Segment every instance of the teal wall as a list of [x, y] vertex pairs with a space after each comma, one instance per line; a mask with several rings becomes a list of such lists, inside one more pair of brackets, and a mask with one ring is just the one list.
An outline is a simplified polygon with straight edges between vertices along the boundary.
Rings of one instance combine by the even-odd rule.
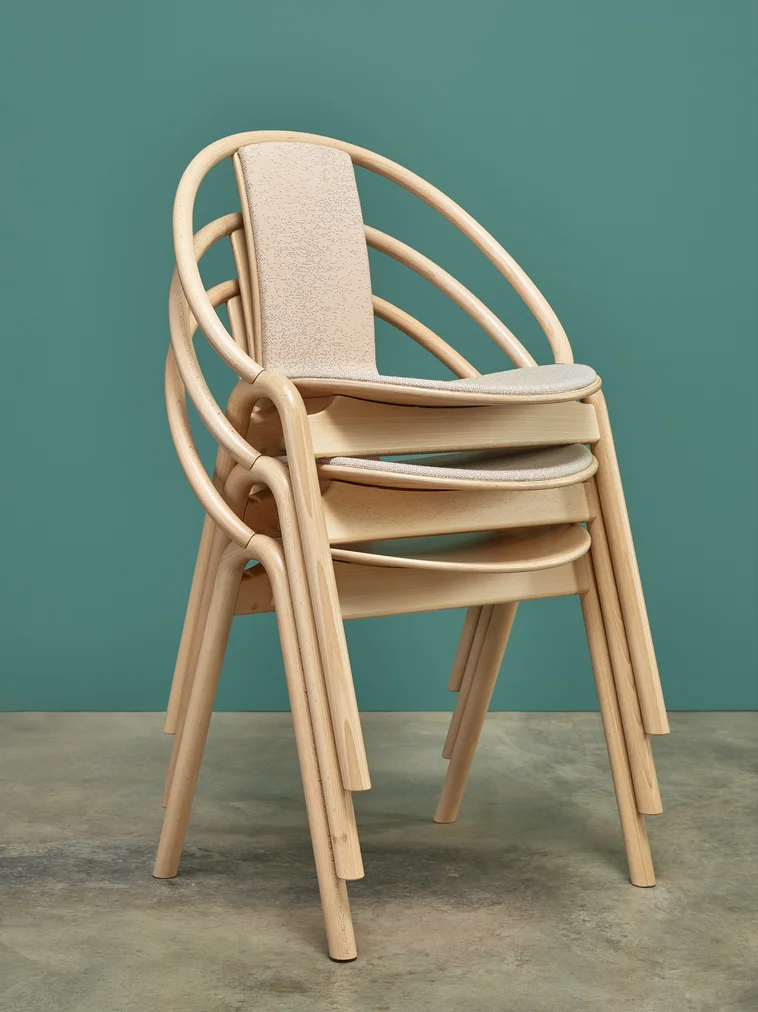
[[[136, 0], [120, 5], [87, 0], [31, 1], [8, 15], [3, 46], [4, 104], [3, 391], [2, 703], [14, 709], [160, 709], [166, 697], [202, 517], [173, 457], [162, 404], [172, 197], [182, 168], [203, 145], [230, 132], [281, 127], [335, 135], [383, 152], [433, 181], [488, 225], [544, 291], [566, 326], [579, 360], [593, 364], [605, 379], [668, 703], [673, 708], [753, 708], [758, 701], [755, 646], [756, 278], [756, 7], [752, 0], [576, 0], [382, 0], [270, 0]], [[360, 703], [365, 709], [447, 708], [445, 685], [462, 612], [352, 623], [349, 636]], [[494, 702], [499, 709], [583, 709], [595, 702], [576, 600], [524, 605]], [[365, 218], [421, 248], [462, 278], [547, 362], [546, 342], [492, 267], [446, 223], [389, 184], [361, 177]], [[268, 617], [237, 622], [218, 701], [223, 708], [283, 708], [286, 700], [272, 620]], [[395, 265], [374, 262], [375, 287], [454, 341], [483, 371], [501, 368], [504, 359], [455, 308]], [[381, 327], [379, 364], [394, 372], [443, 376], [414, 346]], [[229, 169], [215, 170], [199, 204], [199, 222], [233, 208], [234, 192]], [[230, 388], [225, 372], [204, 355], [220, 397]]]

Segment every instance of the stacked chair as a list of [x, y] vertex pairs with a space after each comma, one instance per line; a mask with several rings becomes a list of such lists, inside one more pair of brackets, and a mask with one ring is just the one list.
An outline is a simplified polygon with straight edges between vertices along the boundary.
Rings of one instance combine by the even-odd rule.
[[[345, 619], [463, 607], [468, 608], [448, 687], [458, 696], [442, 755], [450, 761], [434, 820], [454, 822], [519, 601], [576, 594], [580, 596], [632, 884], [651, 887], [654, 876], [644, 817], [662, 811], [649, 738], [669, 731], [606, 405], [596, 373], [574, 362], [567, 336], [546, 300], [497, 241], [447, 196], [403, 167], [366, 149], [326, 137], [278, 130], [236, 134], [208, 146], [189, 165], [179, 185], [174, 210], [176, 268], [170, 292], [171, 345], [165, 370], [169, 424], [181, 465], [206, 513], [166, 719], [174, 740], [165, 793], [166, 813], [154, 873], [159, 879], [176, 876], [232, 617], [276, 611], [330, 956], [343, 961], [357, 956], [345, 882], [364, 875], [351, 792], [369, 789], [370, 779], [344, 632]], [[438, 210], [485, 254], [530, 308], [550, 342], [555, 363], [539, 366], [511, 331], [463, 285], [421, 253], [363, 223], [353, 165], [384, 175]], [[426, 278], [467, 312], [503, 350], [513, 366], [483, 376], [447, 342], [402, 310], [371, 292], [367, 246], [383, 252]], [[439, 381], [380, 375], [375, 361], [373, 316], [389, 322], [445, 364], [457, 378]], [[242, 208], [194, 232], [193, 207], [199, 185], [211, 166], [231, 157]], [[192, 340], [198, 328], [238, 378], [225, 412], [216, 404], [200, 369]], [[197, 263], [212, 245], [227, 236], [231, 242], [238, 277], [206, 290]], [[186, 394], [219, 445], [212, 478], [202, 466], [188, 426]], [[217, 310], [225, 305], [228, 331]]]

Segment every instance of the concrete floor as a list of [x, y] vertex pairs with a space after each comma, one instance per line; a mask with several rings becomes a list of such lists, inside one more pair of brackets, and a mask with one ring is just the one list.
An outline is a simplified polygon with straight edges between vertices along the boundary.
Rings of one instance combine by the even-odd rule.
[[446, 714], [365, 714], [374, 789], [356, 798], [367, 876], [350, 887], [360, 955], [354, 964], [333, 964], [327, 958], [290, 726], [287, 714], [215, 714], [179, 879], [157, 883], [149, 873], [161, 823], [160, 792], [170, 743], [156, 714], [7, 714], [1, 717], [0, 809], [5, 847], [1, 868], [0, 1009], [16, 1012], [248, 1012], [397, 1012], [480, 1012], [753, 1012], [758, 1006], [756, 963], [758, 812], [755, 715], [730, 713], [673, 715], [671, 738], [655, 743], [666, 813], [649, 821], [659, 885], [646, 891], [629, 886], [599, 721], [595, 714], [495, 714], [489, 717], [458, 824], [438, 827], [431, 819], [446, 763], [440, 758]]

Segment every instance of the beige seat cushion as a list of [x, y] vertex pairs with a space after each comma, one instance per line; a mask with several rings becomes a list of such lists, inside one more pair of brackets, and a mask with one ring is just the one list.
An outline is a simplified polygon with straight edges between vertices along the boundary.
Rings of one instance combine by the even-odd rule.
[[376, 471], [384, 473], [448, 480], [465, 480], [497, 482], [538, 482], [570, 477], [587, 469], [592, 463], [592, 454], [585, 445], [576, 444], [565, 446], [504, 452], [448, 453], [397, 461], [344, 457], [334, 457], [318, 462], [345, 468]]
[[597, 375], [591, 367], [579, 364], [551, 364], [542, 366], [515, 368], [500, 372], [456, 380], [436, 380], [382, 375], [378, 373], [338, 371], [329, 373], [308, 371], [288, 373], [294, 381], [316, 380], [321, 381], [335, 380], [335, 386], [341, 381], [372, 383], [392, 387], [480, 394], [523, 396], [555, 395], [585, 389], [595, 382]]

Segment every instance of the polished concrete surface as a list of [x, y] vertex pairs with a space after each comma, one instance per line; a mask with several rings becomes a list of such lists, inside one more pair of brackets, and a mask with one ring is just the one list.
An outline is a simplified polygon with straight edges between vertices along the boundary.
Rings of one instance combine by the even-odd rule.
[[599, 720], [595, 714], [491, 714], [487, 723], [459, 820], [453, 826], [435, 826], [432, 816], [446, 763], [440, 758], [447, 714], [366, 714], [364, 720], [375, 787], [356, 799], [367, 877], [350, 887], [360, 955], [352, 964], [333, 964], [327, 958], [288, 714], [215, 714], [180, 875], [171, 882], [155, 882], [149, 873], [161, 823], [160, 793], [170, 743], [157, 714], [7, 714], [0, 717], [0, 811], [4, 855], [1, 864], [0, 1009], [16, 1012], [258, 1012], [397, 1012], [440, 1012], [753, 1012], [757, 1008], [758, 806], [755, 714], [673, 714], [671, 738], [655, 742], [665, 813], [649, 822], [658, 887], [640, 890], [629, 885]]

